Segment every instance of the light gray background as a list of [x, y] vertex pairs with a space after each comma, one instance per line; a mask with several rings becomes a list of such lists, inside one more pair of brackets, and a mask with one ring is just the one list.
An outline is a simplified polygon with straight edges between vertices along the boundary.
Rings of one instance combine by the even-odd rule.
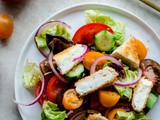
[[[4, 13], [8, 14], [13, 18], [14, 22], [14, 32], [10, 39], [6, 41], [0, 41], [0, 120], [20, 120], [22, 119], [19, 114], [18, 110], [16, 106], [12, 101], [15, 97], [14, 96], [14, 77], [16, 64], [20, 53], [22, 48], [25, 43], [25, 42], [34, 29], [44, 20], [52, 14], [68, 6], [80, 3], [89, 2], [93, 1], [91, 2], [103, 3], [112, 5], [117, 6], [133, 13], [144, 20], [147, 23], [154, 29], [156, 33], [160, 36], [160, 13], [149, 7], [137, 0], [23, 0], [26, 1], [18, 4], [7, 4], [3, 2], [0, 1], [0, 14]], [[160, 6], [160, 0], [151, 0], [154, 2]], [[160, 54], [158, 51], [154, 51], [158, 54]]]

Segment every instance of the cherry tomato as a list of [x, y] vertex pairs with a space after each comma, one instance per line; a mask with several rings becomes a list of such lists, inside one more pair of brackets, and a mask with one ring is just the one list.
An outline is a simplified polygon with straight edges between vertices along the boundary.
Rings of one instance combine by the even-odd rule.
[[[94, 61], [98, 58], [102, 56], [105, 56], [105, 54], [99, 52], [91, 51], [87, 53], [86, 53], [83, 59], [83, 65], [84, 65], [86, 69], [90, 70], [90, 68]], [[105, 60], [103, 60], [99, 62], [98, 65], [99, 66], [105, 65], [104, 64], [108, 61]]]
[[13, 31], [13, 26], [14, 28], [13, 22], [10, 16], [2, 14], [0, 14], [0, 39], [6, 39], [10, 37], [12, 35]]
[[143, 44], [140, 40], [136, 39], [135, 38], [136, 49], [137, 49], [140, 60], [142, 60], [146, 57], [147, 53], [147, 49], [144, 43]]
[[83, 97], [78, 97], [78, 95], [76, 91], [74, 90], [76, 89], [71, 89], [67, 90], [64, 94], [62, 101], [64, 107], [68, 110], [73, 110], [78, 108], [82, 105], [83, 101]]
[[[39, 81], [36, 87], [34, 95], [35, 95], [36, 98], [39, 94], [41, 90], [42, 83], [43, 82]], [[40, 105], [42, 105], [45, 99], [46, 100], [47, 99], [45, 94], [44, 92], [41, 98], [40, 98], [38, 102], [39, 102]]]
[[67, 85], [68, 84], [63, 83], [61, 80], [60, 81], [58, 77], [54, 75], [50, 80], [48, 83], [46, 90], [46, 94], [49, 101], [50, 99], [50, 101], [55, 103], [56, 102], [56, 98], [58, 94], [62, 89], [66, 89]]
[[120, 99], [120, 95], [118, 93], [110, 91], [104, 91], [100, 90], [99, 93], [99, 100], [101, 104], [105, 107], [109, 108], [115, 106], [113, 105], [117, 105], [116, 104], [119, 100]]
[[73, 37], [73, 42], [81, 44], [85, 44], [90, 45], [94, 44], [94, 38], [95, 34], [96, 34], [101, 31], [103, 30], [107, 30], [106, 29], [111, 33], [113, 34], [114, 33], [112, 29], [108, 26], [104, 24], [100, 23], [91, 23], [87, 24], [79, 28], [76, 32]]

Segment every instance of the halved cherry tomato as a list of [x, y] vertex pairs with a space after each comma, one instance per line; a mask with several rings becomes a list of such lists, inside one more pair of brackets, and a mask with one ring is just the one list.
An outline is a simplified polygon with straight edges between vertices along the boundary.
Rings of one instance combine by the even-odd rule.
[[64, 95], [62, 101], [64, 107], [68, 110], [73, 110], [78, 108], [82, 105], [83, 101], [83, 97], [79, 97], [76, 91], [74, 90], [76, 89], [70, 89], [68, 90], [64, 93]]
[[91, 23], [87, 24], [79, 28], [76, 32], [73, 37], [73, 42], [81, 44], [93, 45], [94, 43], [94, 38], [95, 34], [96, 34], [101, 31], [103, 30], [107, 30], [111, 33], [113, 34], [114, 33], [112, 29], [108, 26], [104, 24], [100, 23]]
[[145, 45], [139, 40], [135, 38], [136, 49], [137, 49], [140, 60], [142, 60], [146, 57], [147, 53], [147, 49]]
[[[35, 95], [36, 98], [39, 94], [41, 90], [42, 83], [43, 82], [39, 81], [36, 87], [34, 95]], [[38, 102], [39, 102], [40, 105], [42, 105], [45, 99], [46, 100], [47, 99], [45, 94], [44, 92], [41, 98], [40, 98]]]
[[13, 26], [13, 22], [10, 16], [2, 14], [0, 14], [0, 39], [5, 39], [9, 38], [12, 34], [14, 25]]
[[116, 109], [111, 110], [108, 115], [109, 116], [105, 116], [109, 119], [107, 120], [115, 120], [115, 118], [118, 110], [119, 111], [125, 112], [126, 111], [122, 108], [114, 108]]
[[48, 83], [46, 90], [46, 94], [49, 101], [50, 99], [50, 101], [55, 103], [56, 102], [56, 98], [58, 94], [62, 89], [66, 89], [67, 85], [63, 82], [60, 80], [59, 79], [55, 74], [50, 80]]
[[[93, 51], [89, 51], [91, 52], [86, 53], [83, 59], [83, 65], [84, 65], [86, 69], [90, 70], [90, 68], [94, 61], [98, 58], [102, 56], [106, 56], [102, 53]], [[106, 60], [103, 60], [99, 62], [98, 65], [99, 66], [101, 66], [107, 62]]]
[[116, 104], [119, 100], [120, 99], [120, 95], [118, 93], [110, 91], [104, 91], [100, 90], [99, 93], [99, 100], [101, 104], [105, 107], [109, 108], [115, 106], [113, 105], [117, 105]]

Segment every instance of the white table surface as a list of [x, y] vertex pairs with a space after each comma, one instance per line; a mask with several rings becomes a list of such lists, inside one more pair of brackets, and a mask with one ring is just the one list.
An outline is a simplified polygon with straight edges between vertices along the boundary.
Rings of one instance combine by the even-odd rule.
[[[80, 3], [91, 2], [102, 3], [120, 7], [121, 8], [125, 9], [136, 15], [142, 19], [152, 27], [159, 36], [160, 36], [160, 13], [149, 7], [137, 0], [25, 0], [25, 2], [17, 4], [7, 4], [3, 2], [0, 1], [0, 14], [4, 13], [8, 14], [13, 18], [14, 22], [14, 32], [10, 39], [6, 41], [0, 41], [0, 120], [20, 120], [22, 119], [18, 111], [17, 106], [12, 102], [15, 98], [14, 91], [14, 77], [16, 64], [20, 53], [22, 48], [25, 43], [25, 42], [34, 29], [44, 20], [52, 14], [68, 6]], [[153, 0], [156, 4], [160, 5], [160, 1], [158, 0]]]

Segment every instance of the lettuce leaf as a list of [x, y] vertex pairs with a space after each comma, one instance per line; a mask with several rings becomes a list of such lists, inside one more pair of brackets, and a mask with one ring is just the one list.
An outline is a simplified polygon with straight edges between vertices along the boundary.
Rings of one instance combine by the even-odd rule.
[[135, 116], [133, 112], [127, 112], [117, 111], [117, 116], [118, 120], [131, 120], [135, 119]]
[[134, 111], [128, 112], [117, 111], [117, 117], [116, 115], [117, 120], [151, 120], [151, 119], [142, 113], [140, 112], [141, 113], [132, 112]]
[[34, 63], [29, 63], [27, 59], [27, 61], [25, 65], [24, 71], [22, 75], [22, 82], [24, 87], [27, 88], [32, 88], [36, 86], [38, 82], [42, 77], [42, 74], [40, 70], [37, 66], [36, 63], [32, 62]]
[[57, 104], [53, 103], [49, 101], [44, 101], [42, 108], [41, 116], [41, 120], [63, 120], [67, 117], [66, 112], [67, 111], [60, 111]]
[[102, 11], [96, 10], [86, 10], [85, 13], [85, 19], [86, 23], [90, 23], [94, 22], [106, 24], [110, 26], [115, 26], [116, 24], [116, 22], [109, 16], [105, 15], [102, 13], [100, 12]]
[[[130, 87], [126, 87], [114, 86], [116, 90], [117, 90], [121, 97], [121, 98], [126, 97], [130, 100], [129, 101], [131, 100], [132, 96], [132, 88]], [[122, 78], [117, 78], [117, 81], [121, 81], [130, 82], [134, 80], [136, 78], [138, 73], [136, 72], [138, 71], [133, 71], [128, 69], [130, 68], [127, 66], [124, 67], [124, 68], [126, 75], [125, 79], [122, 80]]]
[[101, 23], [105, 24], [109, 26], [113, 29], [116, 43], [117, 47], [118, 46], [122, 44], [124, 40], [125, 28], [125, 26], [122, 22], [116, 21], [112, 18], [110, 16], [104, 15], [101, 11], [95, 10], [86, 10], [85, 13], [85, 19], [86, 23], [90, 23], [94, 22]]
[[49, 34], [62, 36], [68, 38], [72, 37], [70, 35], [70, 34], [65, 27], [62, 27], [58, 25], [53, 25], [49, 27], [48, 27], [43, 30], [42, 31], [40, 35], [41, 36], [35, 37], [37, 44], [39, 48], [46, 48], [47, 47], [46, 40], [46, 34]]

